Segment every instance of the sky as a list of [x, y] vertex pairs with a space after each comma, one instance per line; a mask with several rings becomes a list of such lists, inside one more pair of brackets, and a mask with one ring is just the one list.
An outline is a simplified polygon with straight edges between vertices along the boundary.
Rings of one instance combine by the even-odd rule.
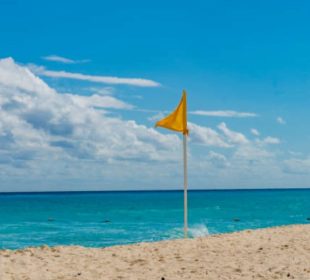
[[155, 129], [154, 124], [177, 106], [184, 88], [188, 92], [189, 150], [189, 189], [262, 188], [291, 188], [310, 187], [310, 130], [308, 122], [310, 118], [310, 42], [309, 17], [310, 3], [306, 1], [162, 1], [44, 1], [0, 0], [0, 191], [123, 190], [182, 189], [182, 138], [179, 134], [159, 128]]

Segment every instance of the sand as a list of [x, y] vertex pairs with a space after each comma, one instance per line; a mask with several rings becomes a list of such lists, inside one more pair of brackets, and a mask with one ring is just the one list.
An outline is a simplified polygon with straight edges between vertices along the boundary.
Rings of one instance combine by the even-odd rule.
[[183, 240], [176, 240], [103, 248], [91, 248], [63, 246], [50, 248], [46, 246], [13, 251], [9, 250], [0, 250], [0, 280], [14, 279], [36, 279], [40, 280], [51, 279], [107, 279], [111, 280], [130, 279], [156, 279], [160, 280], [195, 279], [208, 279], [212, 280], [223, 279], [287, 279], [310, 280], [310, 225], [297, 225], [293, 226], [280, 227], [250, 231], [245, 231], [228, 234], [214, 235], [202, 238]]

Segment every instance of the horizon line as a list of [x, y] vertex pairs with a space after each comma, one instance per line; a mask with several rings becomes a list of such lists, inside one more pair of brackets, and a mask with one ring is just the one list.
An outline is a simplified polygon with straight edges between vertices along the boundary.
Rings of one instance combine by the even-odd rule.
[[[0, 196], [3, 195], [36, 194], [61, 194], [65, 193], [69, 194], [92, 193], [119, 193], [124, 192], [122, 193], [129, 192], [183, 192], [183, 189], [155, 189], [143, 190], [131, 189], [129, 190], [75, 190], [53, 191], [12, 191], [4, 192], [0, 191]], [[189, 189], [188, 192], [203, 192], [208, 191], [212, 192], [221, 191], [274, 191], [288, 190], [286, 191], [301, 190], [310, 190], [310, 187], [296, 187], [298, 188], [286, 187], [277, 188], [271, 187], [273, 188], [232, 188], [210, 189]]]

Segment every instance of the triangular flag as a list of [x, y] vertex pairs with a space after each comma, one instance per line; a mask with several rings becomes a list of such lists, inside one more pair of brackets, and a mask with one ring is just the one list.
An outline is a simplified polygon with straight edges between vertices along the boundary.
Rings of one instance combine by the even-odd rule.
[[188, 134], [187, 123], [187, 111], [186, 96], [186, 92], [184, 89], [183, 92], [182, 98], [177, 108], [169, 115], [156, 123], [155, 127], [159, 127], [158, 126], [172, 130], [180, 132], [187, 135]]

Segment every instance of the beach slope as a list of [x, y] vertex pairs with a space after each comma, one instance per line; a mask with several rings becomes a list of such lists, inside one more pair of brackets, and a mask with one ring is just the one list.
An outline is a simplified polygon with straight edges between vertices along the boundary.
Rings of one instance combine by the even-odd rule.
[[124, 279], [157, 279], [161, 280], [194, 279], [208, 279], [212, 280], [223, 279], [287, 279], [310, 280], [310, 225], [296, 225], [290, 226], [238, 232], [230, 234], [214, 235], [202, 238], [183, 240], [175, 240], [152, 243], [146, 243], [124, 246], [118, 246], [106, 248], [60, 247], [49, 248], [49, 247], [30, 248], [15, 251], [7, 250], [0, 251], [0, 280], [14, 279], [35, 279], [39, 280], [58, 279], [86, 279], [96, 280], [101, 279], [115, 280]]

